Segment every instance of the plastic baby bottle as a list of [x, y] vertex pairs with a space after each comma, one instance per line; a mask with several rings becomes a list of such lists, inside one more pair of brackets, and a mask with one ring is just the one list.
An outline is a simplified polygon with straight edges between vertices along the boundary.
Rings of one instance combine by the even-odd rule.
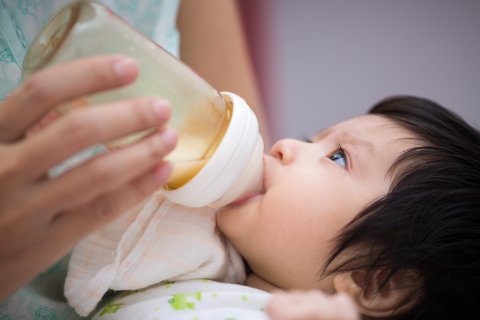
[[[263, 142], [256, 117], [243, 99], [232, 93], [225, 92], [219, 93], [183, 63], [156, 44], [132, 28], [107, 8], [95, 2], [81, 1], [63, 7], [35, 37], [26, 55], [22, 68], [24, 78], [42, 68], [89, 56], [101, 54], [124, 54], [136, 59], [140, 70], [138, 79], [129, 86], [88, 96], [58, 107], [57, 112], [61, 114], [75, 108], [136, 96], [159, 96], [169, 100], [172, 106], [172, 115], [169, 125], [177, 129], [179, 136], [177, 146], [165, 159], [173, 163], [174, 171], [162, 190], [166, 197], [173, 202], [192, 207], [211, 206], [217, 207], [227, 204], [248, 192], [262, 189], [263, 149]], [[139, 132], [105, 144], [109, 148], [122, 146], [136, 141], [151, 133], [154, 129]]]

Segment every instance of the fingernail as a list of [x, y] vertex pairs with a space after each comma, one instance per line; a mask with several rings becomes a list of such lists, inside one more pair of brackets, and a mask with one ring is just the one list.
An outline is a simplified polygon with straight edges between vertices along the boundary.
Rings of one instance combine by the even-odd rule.
[[161, 134], [162, 139], [165, 145], [166, 145], [171, 148], [173, 148], [175, 145], [177, 141], [177, 134], [175, 130], [171, 128], [166, 128], [164, 132], [162, 133]]
[[130, 80], [136, 77], [138, 73], [138, 65], [134, 59], [127, 57], [115, 57], [114, 59], [114, 63], [113, 65], [114, 71], [121, 79], [125, 81]]
[[169, 163], [165, 163], [161, 165], [161, 167], [156, 170], [155, 169], [154, 175], [157, 180], [163, 183], [164, 181], [165, 183], [173, 170], [173, 168], [171, 164]]
[[165, 121], [169, 119], [170, 115], [170, 109], [171, 111], [170, 105], [166, 100], [160, 99], [153, 99], [152, 102], [152, 108], [154, 112], [161, 120]]

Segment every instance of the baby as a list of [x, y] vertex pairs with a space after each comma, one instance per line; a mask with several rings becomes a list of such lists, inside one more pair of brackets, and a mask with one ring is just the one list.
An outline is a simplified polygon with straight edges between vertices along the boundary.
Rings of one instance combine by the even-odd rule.
[[345, 121], [321, 132], [310, 141], [280, 140], [264, 158], [264, 191], [221, 209], [215, 215], [220, 238], [226, 249], [230, 243], [244, 260], [250, 271], [243, 286], [204, 280], [191, 280], [163, 283], [135, 292], [129, 292], [108, 303], [96, 316], [104, 319], [142, 318], [148, 316], [153, 318], [194, 317], [217, 311], [221, 316], [249, 319], [267, 319], [263, 312], [272, 290], [317, 289], [329, 294], [344, 293], [352, 298], [360, 314], [366, 318], [425, 319], [470, 319], [479, 314], [477, 304], [480, 299], [480, 141], [480, 133], [458, 117], [432, 101], [416, 97], [400, 96], [387, 99], [374, 106], [368, 114]]

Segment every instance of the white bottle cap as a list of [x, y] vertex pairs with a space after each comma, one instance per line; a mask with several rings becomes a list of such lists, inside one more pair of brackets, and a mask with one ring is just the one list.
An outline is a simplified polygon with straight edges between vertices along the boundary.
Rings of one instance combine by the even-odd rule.
[[259, 126], [256, 116], [243, 99], [235, 94], [227, 92], [221, 94], [232, 102], [232, 113], [230, 123], [221, 142], [212, 156], [202, 169], [188, 182], [180, 188], [173, 190], [162, 190], [163, 194], [172, 202], [191, 207], [200, 207], [209, 205], [213, 207], [220, 207], [231, 202], [249, 191], [261, 190], [263, 186], [263, 155], [264, 147], [263, 140], [259, 132]]

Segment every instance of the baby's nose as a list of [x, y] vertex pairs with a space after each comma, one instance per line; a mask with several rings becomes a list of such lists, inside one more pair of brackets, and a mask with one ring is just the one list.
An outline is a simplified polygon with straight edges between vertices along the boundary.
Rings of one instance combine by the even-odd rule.
[[280, 160], [283, 164], [288, 165], [294, 160], [295, 156], [298, 151], [298, 147], [302, 142], [298, 140], [290, 139], [283, 139], [274, 144], [270, 152], [272, 156]]

